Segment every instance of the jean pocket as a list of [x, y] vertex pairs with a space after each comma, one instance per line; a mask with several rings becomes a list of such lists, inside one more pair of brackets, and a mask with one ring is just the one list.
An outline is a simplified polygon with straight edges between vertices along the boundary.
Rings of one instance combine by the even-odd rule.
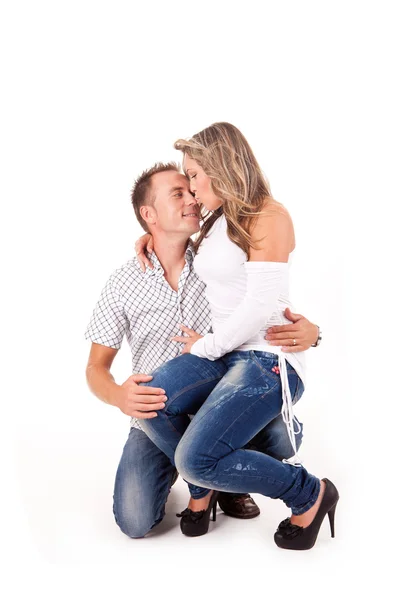
[[[258, 365], [260, 369], [269, 375], [277, 380], [280, 380], [280, 376], [279, 361], [278, 355], [261, 351], [250, 351], [250, 354], [255, 361]], [[297, 373], [290, 363], [286, 359], [286, 366], [287, 374], [289, 379], [295, 376], [297, 377]]]
[[280, 377], [278, 365], [278, 356], [274, 354], [260, 351], [251, 350], [249, 353], [251, 357], [261, 371], [269, 378], [276, 382], [280, 381]]

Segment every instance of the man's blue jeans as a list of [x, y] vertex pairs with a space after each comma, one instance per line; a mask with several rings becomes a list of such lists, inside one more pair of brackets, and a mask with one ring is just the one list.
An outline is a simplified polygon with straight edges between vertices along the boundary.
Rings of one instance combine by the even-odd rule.
[[[177, 357], [157, 369], [148, 385], [165, 389], [167, 397], [166, 407], [155, 418], [141, 421], [142, 427], [155, 444], [169, 457], [185, 480], [191, 483], [195, 498], [201, 498], [211, 489], [237, 493], [255, 492], [274, 498], [281, 498], [295, 515], [305, 513], [316, 501], [320, 487], [319, 480], [308, 473], [304, 467], [296, 467], [282, 462], [278, 457], [245, 448], [258, 433], [279, 417], [282, 405], [282, 392], [280, 376], [273, 371], [278, 365], [277, 355], [255, 351], [234, 351], [214, 362], [188, 354]], [[297, 402], [303, 392], [303, 384], [294, 369], [288, 364], [288, 377], [293, 403]], [[190, 424], [187, 414], [196, 413]]]
[[124, 447], [117, 471], [115, 480], [113, 509], [116, 522], [122, 532], [132, 538], [142, 538], [156, 525], [163, 519], [165, 512], [165, 506], [176, 470], [169, 459], [149, 438], [144, 432], [139, 429], [132, 427]]

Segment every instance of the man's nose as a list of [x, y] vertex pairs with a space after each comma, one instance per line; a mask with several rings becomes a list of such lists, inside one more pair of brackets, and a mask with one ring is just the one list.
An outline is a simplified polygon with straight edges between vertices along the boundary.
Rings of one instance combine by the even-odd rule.
[[192, 205], [197, 204], [196, 200], [195, 199], [194, 194], [191, 190], [185, 197], [185, 204], [189, 206]]

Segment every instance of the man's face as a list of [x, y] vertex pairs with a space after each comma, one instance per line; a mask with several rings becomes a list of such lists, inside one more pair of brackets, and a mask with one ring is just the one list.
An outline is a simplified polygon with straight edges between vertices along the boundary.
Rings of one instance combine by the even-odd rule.
[[183, 175], [174, 171], [168, 171], [155, 174], [152, 178], [152, 193], [155, 197], [152, 214], [152, 222], [148, 224], [152, 227], [154, 232], [158, 231], [162, 231], [166, 233], [186, 233], [188, 237], [199, 231], [200, 227], [199, 217], [200, 211], [195, 199], [190, 191], [188, 179]]

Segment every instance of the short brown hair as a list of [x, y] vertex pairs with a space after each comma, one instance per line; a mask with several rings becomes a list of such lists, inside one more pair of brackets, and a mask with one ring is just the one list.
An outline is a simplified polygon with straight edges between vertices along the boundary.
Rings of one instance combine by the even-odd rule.
[[143, 229], [147, 232], [149, 231], [147, 224], [142, 217], [140, 213], [140, 208], [145, 205], [152, 205], [154, 201], [154, 197], [151, 196], [151, 180], [154, 174], [169, 171], [173, 171], [180, 172], [180, 168], [178, 164], [174, 162], [164, 163], [158, 162], [152, 167], [146, 170], [136, 179], [131, 192], [131, 200], [135, 213], [136, 217]]

